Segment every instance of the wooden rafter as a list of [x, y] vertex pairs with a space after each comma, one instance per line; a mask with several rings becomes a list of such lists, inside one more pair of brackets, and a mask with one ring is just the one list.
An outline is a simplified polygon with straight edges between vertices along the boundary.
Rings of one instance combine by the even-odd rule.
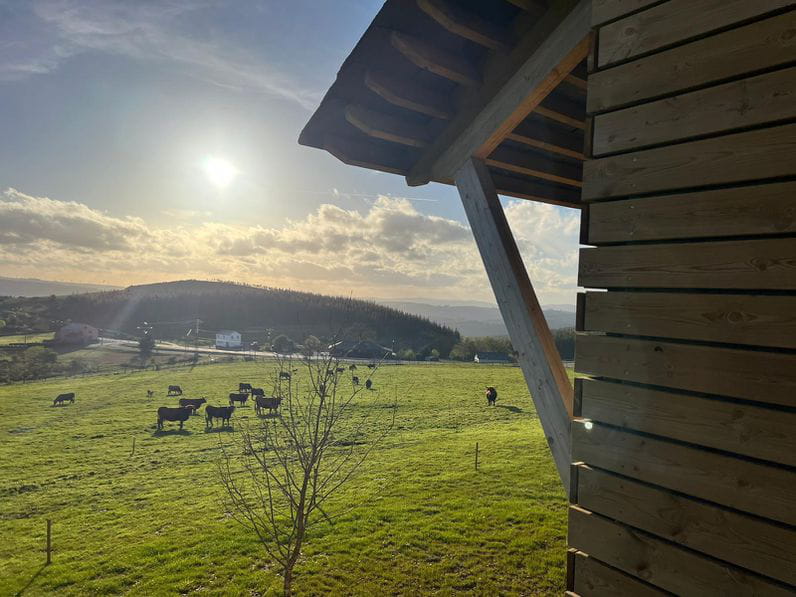
[[585, 128], [585, 121], [556, 110], [543, 106], [537, 106], [534, 110], [534, 112], [545, 118], [577, 129], [584, 130]]
[[564, 78], [564, 82], [567, 83], [581, 92], [586, 93], [588, 85], [586, 80], [573, 74], [569, 74]]
[[582, 187], [582, 169], [578, 166], [565, 162], [553, 160], [542, 154], [534, 152], [521, 152], [505, 146], [501, 146], [496, 150], [485, 160], [488, 165], [540, 179], [578, 188]]
[[493, 172], [492, 177], [498, 194], [508, 196], [567, 207], [576, 208], [581, 208], [580, 197], [580, 192], [574, 188], [555, 187], [533, 179], [510, 176]]
[[483, 19], [479, 16], [447, 0], [416, 0], [419, 8], [447, 30], [454, 34], [480, 45], [497, 51], [506, 52], [510, 50], [509, 33], [501, 28]]
[[508, 0], [509, 3], [525, 11], [538, 15], [544, 12], [547, 8], [547, 3], [543, 0]]
[[442, 50], [415, 37], [393, 31], [390, 36], [392, 46], [418, 67], [463, 85], [472, 86], [478, 85], [480, 81], [480, 75], [474, 66], [457, 54]]
[[559, 127], [542, 126], [537, 123], [526, 120], [507, 136], [508, 139], [532, 148], [578, 160], [584, 160], [585, 158], [582, 150], [584, 141], [583, 136], [571, 131], [564, 130]]
[[413, 123], [409, 123], [389, 115], [384, 114], [356, 105], [347, 105], [344, 112], [346, 120], [368, 136], [391, 142], [413, 147], [423, 147], [427, 145], [429, 138], [426, 127]]
[[355, 166], [397, 174], [405, 174], [410, 162], [404, 154], [375, 146], [357, 139], [347, 137], [327, 135], [324, 142], [323, 148], [344, 163]]
[[424, 88], [405, 83], [386, 73], [367, 71], [364, 80], [365, 86], [391, 104], [436, 118], [447, 120], [452, 117], [452, 111], [446, 98]]

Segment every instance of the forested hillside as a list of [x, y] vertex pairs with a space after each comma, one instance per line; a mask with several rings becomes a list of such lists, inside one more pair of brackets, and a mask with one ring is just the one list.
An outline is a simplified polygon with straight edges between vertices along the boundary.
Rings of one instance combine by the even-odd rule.
[[201, 319], [200, 336], [209, 339], [216, 330], [231, 329], [242, 333], [245, 341], [265, 342], [282, 333], [301, 343], [310, 334], [324, 341], [337, 337], [372, 340], [396, 349], [412, 349], [420, 354], [436, 349], [445, 356], [460, 338], [455, 331], [425, 319], [366, 301], [287, 290], [230, 283], [188, 280], [131, 287], [121, 290], [73, 295], [28, 298], [12, 297], [0, 298], [0, 318], [7, 324], [3, 333], [22, 333], [51, 330], [68, 321], [87, 323], [103, 329], [138, 335], [145, 321], [158, 339], [184, 339], [195, 318]]

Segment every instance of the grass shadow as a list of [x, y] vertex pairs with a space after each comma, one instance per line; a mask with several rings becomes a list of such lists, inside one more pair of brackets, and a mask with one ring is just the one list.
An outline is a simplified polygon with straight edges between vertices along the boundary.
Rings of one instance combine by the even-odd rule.
[[256, 414], [257, 418], [262, 419], [277, 419], [281, 417], [281, 413], [267, 413], [265, 414]]
[[515, 414], [524, 412], [522, 408], [516, 406], [510, 405], [496, 405], [496, 408], [500, 408], [508, 410], [512, 413], [516, 413]]
[[186, 429], [160, 429], [153, 432], [153, 437], [160, 437], [174, 435], [178, 435], [185, 436], [192, 435], [192, 432]]
[[234, 432], [234, 427], [230, 425], [231, 426], [211, 427], [205, 427], [204, 433], [217, 433], [230, 432]]
[[40, 567], [24, 586], [16, 593], [15, 592], [15, 597], [19, 597], [23, 595], [31, 586], [44, 570], [46, 567], [46, 563]]

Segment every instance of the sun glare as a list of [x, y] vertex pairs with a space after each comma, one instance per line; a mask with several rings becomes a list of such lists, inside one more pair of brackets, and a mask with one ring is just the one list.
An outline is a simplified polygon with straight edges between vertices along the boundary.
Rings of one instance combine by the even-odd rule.
[[209, 182], [217, 188], [222, 189], [230, 185], [238, 174], [238, 170], [228, 161], [222, 158], [211, 156], [206, 158], [203, 164], [203, 170]]

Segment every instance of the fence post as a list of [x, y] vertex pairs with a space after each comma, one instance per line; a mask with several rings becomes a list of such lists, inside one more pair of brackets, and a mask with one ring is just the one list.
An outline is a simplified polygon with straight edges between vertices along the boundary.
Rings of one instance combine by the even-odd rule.
[[475, 457], [475, 470], [478, 470], [479, 449], [479, 444], [480, 443], [476, 442]]
[[46, 522], [47, 535], [46, 540], [46, 565], [51, 565], [51, 551], [52, 553], [51, 544], [51, 519], [47, 519]]

